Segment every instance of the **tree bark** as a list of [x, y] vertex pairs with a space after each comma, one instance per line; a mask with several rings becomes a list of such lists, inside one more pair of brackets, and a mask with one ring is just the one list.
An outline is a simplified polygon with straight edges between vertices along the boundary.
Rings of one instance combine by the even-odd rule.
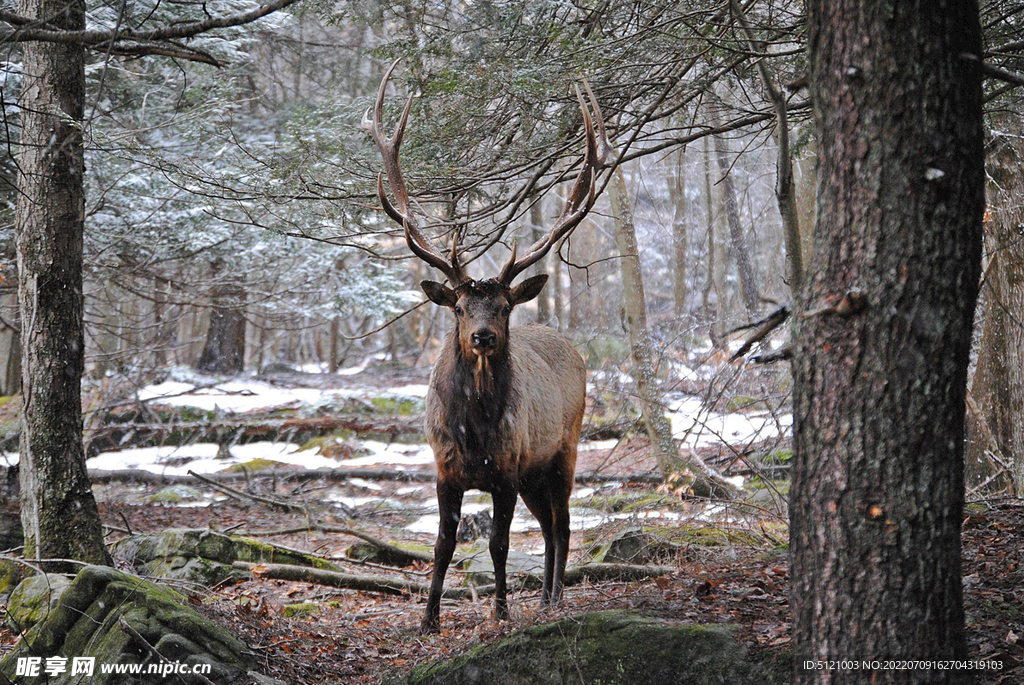
[[[544, 234], [543, 198], [541, 197], [530, 207], [531, 241], [538, 241]], [[537, 313], [536, 322], [546, 325], [551, 320], [550, 287], [543, 289], [537, 299]], [[547, 272], [547, 260], [545, 256], [534, 268], [535, 274], [542, 274]], [[552, 259], [557, 260], [557, 256]]]
[[230, 285], [217, 287], [210, 313], [210, 322], [204, 347], [196, 367], [200, 372], [219, 374], [237, 374], [244, 370], [246, 327], [246, 320], [241, 304], [244, 299], [244, 292], [237, 286]]
[[[23, 408], [20, 450], [21, 510], [25, 536], [25, 557], [66, 558], [101, 564], [112, 563], [103, 543], [101, 522], [86, 471], [82, 439], [81, 384], [84, 362], [82, 260], [83, 255], [84, 201], [83, 113], [85, 93], [84, 48], [70, 44], [26, 42], [23, 55], [24, 82], [19, 106], [22, 113], [16, 227], [23, 358]], [[85, 0], [21, 0], [19, 10], [22, 15], [51, 23], [60, 29], [85, 30]]]
[[687, 227], [689, 206], [686, 190], [686, 148], [682, 147], [671, 181], [670, 193], [674, 200], [674, 209], [672, 226], [673, 248], [673, 257], [672, 264], [674, 315], [678, 319], [686, 314], [687, 284]]
[[756, 277], [739, 215], [737, 199], [733, 183], [725, 140], [719, 136], [712, 136], [719, 170], [722, 175], [720, 182], [733, 257], [737, 267], [743, 301], [748, 317], [754, 318], [758, 309], [758, 288], [756, 284]]
[[[791, 152], [787, 105], [786, 98], [775, 84], [764, 60], [756, 60], [756, 67], [767, 96], [776, 112], [775, 138], [777, 145], [777, 170], [775, 194], [782, 221], [783, 235], [786, 251], [786, 279], [792, 293], [798, 293], [801, 285], [803, 271], [800, 234]], [[767, 47], [756, 39], [746, 20], [738, 0], [731, 0], [730, 5], [740, 24], [752, 53], [767, 53]]]
[[984, 179], [980, 68], [969, 56], [981, 54], [978, 4], [967, 0], [941, 0], [927, 8], [898, 3], [881, 6], [871, 0], [814, 0], [807, 4], [811, 93], [820, 149], [814, 267], [804, 282], [794, 361], [795, 458], [791, 496], [792, 609], [796, 683], [966, 683], [966, 670], [816, 670], [799, 668], [804, 659], [956, 659], [966, 657], [961, 579], [961, 538], [965, 391], [972, 322], [980, 269]]

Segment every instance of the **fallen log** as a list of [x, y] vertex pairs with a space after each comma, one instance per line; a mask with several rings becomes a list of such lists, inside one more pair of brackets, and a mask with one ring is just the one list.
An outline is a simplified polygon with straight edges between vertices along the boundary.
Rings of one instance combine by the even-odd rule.
[[[237, 569], [249, 571], [253, 576], [316, 584], [325, 586], [394, 595], [413, 594], [426, 594], [429, 589], [428, 585], [410, 579], [379, 576], [348, 574], [320, 569], [282, 564], [255, 564], [236, 560], [233, 565]], [[493, 593], [494, 585], [489, 585], [477, 588], [458, 587], [446, 589], [445, 596], [450, 598], [465, 599]]]
[[[282, 564], [255, 564], [237, 560], [232, 567], [248, 571], [254, 576], [309, 583], [354, 590], [387, 594], [426, 594], [430, 588], [427, 584], [404, 578], [348, 574], [320, 569]], [[666, 566], [593, 563], [568, 568], [565, 575], [565, 585], [569, 586], [581, 583], [586, 580], [595, 581], [634, 581], [671, 574], [676, 569]], [[445, 597], [457, 599], [472, 599], [494, 593], [494, 584], [477, 587], [449, 587], [444, 590]], [[521, 574], [520, 578], [531, 581], [534, 586], [539, 587], [542, 579], [534, 574]]]
[[[206, 474], [206, 478], [219, 482], [247, 481], [259, 478], [277, 478], [290, 481], [326, 480], [335, 482], [355, 478], [371, 480], [428, 483], [434, 482], [436, 475], [433, 470], [372, 469], [339, 467], [334, 469], [304, 469], [288, 468], [243, 472], [225, 472]], [[194, 481], [190, 475], [159, 474], [137, 469], [118, 470], [89, 470], [90, 480], [94, 483], [125, 482], [162, 484], [189, 483]], [[609, 483], [634, 483], [657, 484], [664, 482], [664, 477], [657, 473], [613, 474], [594, 472], [576, 474], [575, 483], [582, 485], [589, 485]]]
[[[208, 442], [226, 446], [261, 441], [304, 443], [312, 439], [331, 435], [344, 430], [361, 435], [381, 435], [393, 440], [401, 436], [423, 436], [422, 418], [397, 416], [359, 414], [318, 417], [288, 417], [284, 418], [256, 417], [213, 419], [202, 421], [189, 421], [145, 422], [131, 421], [106, 424], [87, 432], [88, 453], [90, 457], [105, 451], [114, 451], [128, 447], [145, 447], [192, 444], [198, 442]], [[634, 421], [620, 421], [610, 424], [583, 424], [581, 440], [619, 439], [635, 426]]]

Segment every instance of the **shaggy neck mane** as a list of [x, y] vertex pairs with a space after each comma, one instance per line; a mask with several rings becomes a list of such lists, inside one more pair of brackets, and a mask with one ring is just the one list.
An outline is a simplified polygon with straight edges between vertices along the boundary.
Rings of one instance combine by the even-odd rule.
[[439, 363], [445, 364], [447, 373], [438, 374], [439, 381], [436, 390], [443, 404], [447, 429], [463, 457], [482, 458], [489, 456], [499, 442], [502, 419], [513, 403], [512, 382], [513, 373], [507, 335], [504, 347], [487, 358], [464, 352], [459, 342], [459, 329], [457, 323]]

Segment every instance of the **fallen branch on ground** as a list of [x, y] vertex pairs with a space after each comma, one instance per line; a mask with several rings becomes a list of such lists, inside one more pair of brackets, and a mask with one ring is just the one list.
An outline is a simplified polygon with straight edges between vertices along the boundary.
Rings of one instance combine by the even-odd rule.
[[[304, 469], [283, 468], [270, 470], [253, 471], [248, 473], [230, 472], [207, 474], [204, 478], [209, 481], [220, 483], [236, 481], [247, 481], [258, 478], [278, 478], [293, 481], [302, 481], [322, 479], [329, 481], [342, 481], [357, 478], [368, 480], [432, 483], [437, 477], [433, 470], [365, 469], [360, 468]], [[89, 476], [92, 483], [129, 482], [162, 484], [193, 483], [192, 476], [172, 474], [160, 474], [137, 469], [118, 470], [89, 470]], [[576, 474], [575, 483], [582, 485], [613, 483], [639, 483], [658, 484], [664, 481], [664, 477], [657, 473], [610, 474], [590, 472]]]
[[[427, 593], [430, 588], [427, 584], [408, 579], [379, 576], [369, 576], [349, 574], [313, 568], [281, 564], [257, 564], [237, 560], [232, 567], [250, 572], [255, 576], [316, 584], [347, 589], [388, 594]], [[633, 581], [672, 574], [675, 568], [664, 566], [600, 563], [593, 563], [567, 568], [565, 576], [565, 586], [576, 585], [586, 580], [595, 581]], [[494, 593], [494, 585], [470, 588], [464, 587], [449, 587], [445, 589], [445, 597], [457, 599], [469, 599]], [[520, 574], [521, 578], [532, 580], [538, 587], [542, 579], [534, 574]]]

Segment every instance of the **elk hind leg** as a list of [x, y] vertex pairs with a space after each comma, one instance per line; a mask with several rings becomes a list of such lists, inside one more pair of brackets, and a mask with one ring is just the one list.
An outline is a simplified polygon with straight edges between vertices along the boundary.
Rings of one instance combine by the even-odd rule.
[[546, 479], [540, 478], [524, 486], [521, 495], [525, 503], [540, 525], [545, 545], [545, 560], [542, 597], [542, 605], [550, 605], [555, 560], [553, 530], [553, 514]]
[[556, 459], [549, 478], [549, 498], [552, 514], [552, 533], [554, 541], [554, 570], [550, 600], [551, 604], [557, 604], [561, 597], [563, 587], [570, 540], [569, 502], [573, 483], [573, 474], [565, 470]]

